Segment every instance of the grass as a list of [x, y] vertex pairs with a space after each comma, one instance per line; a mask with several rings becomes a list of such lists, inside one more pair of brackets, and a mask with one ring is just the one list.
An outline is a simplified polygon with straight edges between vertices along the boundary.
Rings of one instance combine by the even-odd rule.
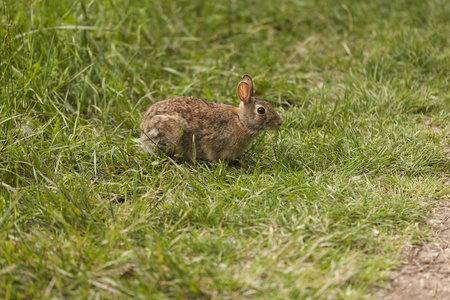
[[[397, 255], [404, 245], [417, 244], [428, 238], [425, 217], [435, 201], [449, 199], [450, 187], [443, 184], [449, 173], [450, 91], [449, 4], [443, 0], [419, 1], [318, 1], [166, 1], [1, 1], [0, 191], [0, 298], [105, 298], [306, 299], [368, 299], [379, 286], [385, 286], [389, 271], [403, 262]], [[179, 95], [192, 95], [211, 101], [237, 105], [236, 85], [244, 72], [252, 75], [258, 96], [273, 103], [285, 122], [280, 130], [262, 135], [238, 165], [191, 163], [144, 155], [137, 140], [142, 114], [151, 103]]]

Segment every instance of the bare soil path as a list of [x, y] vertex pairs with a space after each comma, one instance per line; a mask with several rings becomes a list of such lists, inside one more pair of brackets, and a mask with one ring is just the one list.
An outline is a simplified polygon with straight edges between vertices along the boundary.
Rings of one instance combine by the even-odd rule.
[[433, 235], [432, 242], [423, 244], [422, 246], [414, 246], [404, 250], [402, 254], [409, 261], [400, 269], [393, 272], [391, 284], [390, 288], [381, 290], [377, 292], [377, 298], [389, 300], [406, 299], [410, 300], [419, 299], [450, 299], [450, 201], [438, 202], [428, 222]]

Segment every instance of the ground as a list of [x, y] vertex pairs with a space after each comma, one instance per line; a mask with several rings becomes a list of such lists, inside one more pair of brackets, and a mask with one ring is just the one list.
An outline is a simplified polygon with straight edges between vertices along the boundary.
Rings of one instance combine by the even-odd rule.
[[[47, 0], [43, 1], [1, 0], [0, 11], [0, 299], [344, 299], [370, 299], [378, 296], [411, 298], [412, 286], [437, 298], [445, 297], [445, 283], [436, 280], [446, 271], [446, 201], [450, 201], [449, 169], [450, 97], [449, 2], [441, 0], [311, 1], [275, 0], [252, 1], [206, 0], [150, 1], [130, 0]], [[216, 103], [238, 106], [237, 85], [245, 72], [253, 77], [257, 97], [269, 101], [284, 120], [280, 129], [262, 134], [235, 165], [205, 163], [142, 153], [139, 124], [151, 104], [178, 96], [192, 96]]]
[[[437, 202], [427, 220], [431, 233], [431, 237], [429, 241], [423, 241], [424, 244], [405, 247], [400, 255], [400, 259], [406, 259], [407, 263], [397, 270], [391, 272], [392, 279], [389, 287], [381, 289], [377, 294], [377, 298], [385, 300], [413, 299], [450, 299], [450, 201]], [[450, 175], [443, 182], [443, 188], [450, 186]]]
[[392, 279], [390, 288], [380, 290], [377, 295], [379, 299], [393, 300], [402, 299], [450, 299], [450, 202], [439, 202], [434, 209], [431, 218], [427, 221], [432, 232], [432, 240], [428, 242], [424, 242], [423, 245], [406, 247], [400, 256], [407, 259], [407, 263], [398, 270], [391, 273]]

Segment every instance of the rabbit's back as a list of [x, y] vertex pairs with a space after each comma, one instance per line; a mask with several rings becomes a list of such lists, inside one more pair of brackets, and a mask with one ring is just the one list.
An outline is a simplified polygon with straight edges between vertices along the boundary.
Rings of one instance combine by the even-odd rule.
[[195, 122], [198, 115], [207, 115], [220, 106], [221, 104], [212, 103], [198, 98], [192, 97], [179, 97], [175, 98], [158, 102], [151, 106], [147, 111], [144, 116], [144, 122], [149, 119], [156, 115], [174, 115], [182, 116], [189, 122]]

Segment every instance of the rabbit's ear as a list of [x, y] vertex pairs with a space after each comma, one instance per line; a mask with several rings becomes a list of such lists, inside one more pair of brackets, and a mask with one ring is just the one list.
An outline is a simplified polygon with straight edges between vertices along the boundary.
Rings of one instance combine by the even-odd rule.
[[253, 90], [253, 82], [250, 76], [248, 75], [243, 75], [243, 80], [239, 83], [237, 91], [238, 92], [238, 96], [241, 101], [245, 103], [248, 103], [254, 95]]

